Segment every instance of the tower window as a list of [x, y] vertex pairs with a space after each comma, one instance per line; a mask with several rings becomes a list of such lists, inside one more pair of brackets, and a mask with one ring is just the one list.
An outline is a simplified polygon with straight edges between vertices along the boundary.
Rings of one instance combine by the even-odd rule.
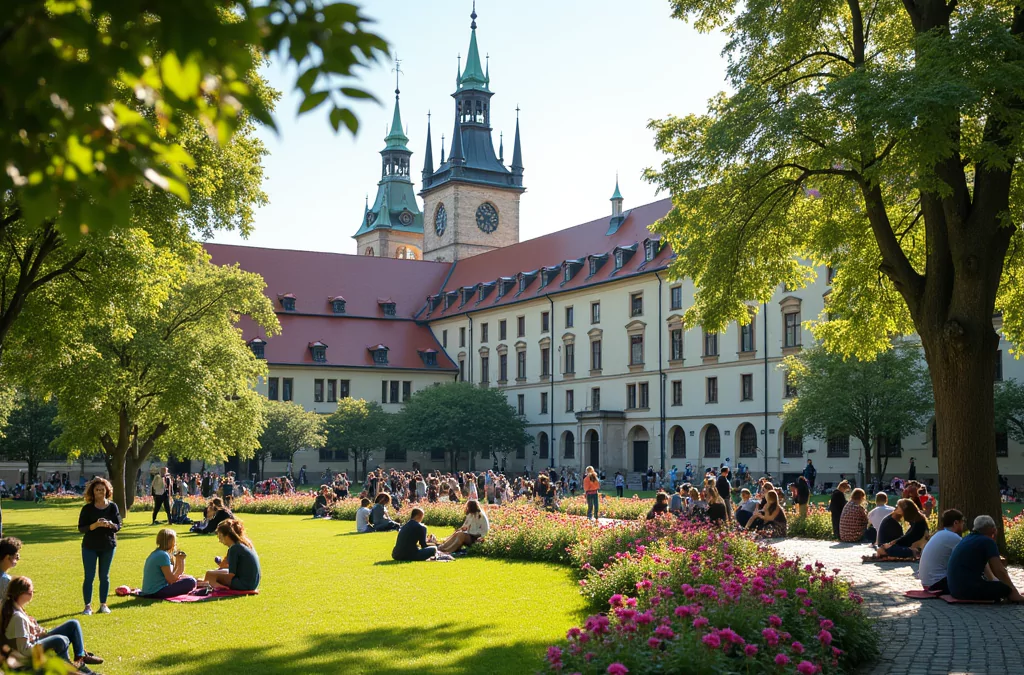
[[333, 314], [346, 314], [346, 301], [342, 298], [334, 298], [331, 303], [332, 307]]
[[257, 337], [250, 341], [249, 346], [256, 359], [265, 359], [265, 346], [266, 342], [260, 338]]

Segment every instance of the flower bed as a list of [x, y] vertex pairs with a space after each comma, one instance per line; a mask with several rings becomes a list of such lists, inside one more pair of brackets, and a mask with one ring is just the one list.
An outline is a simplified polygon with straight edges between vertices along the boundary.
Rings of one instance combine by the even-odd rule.
[[[654, 502], [650, 499], [612, 497], [601, 493], [599, 503], [599, 515], [603, 518], [622, 520], [636, 520], [645, 517]], [[568, 497], [561, 500], [560, 505], [560, 510], [570, 515], [587, 516], [587, 504], [584, 494], [574, 497]]]

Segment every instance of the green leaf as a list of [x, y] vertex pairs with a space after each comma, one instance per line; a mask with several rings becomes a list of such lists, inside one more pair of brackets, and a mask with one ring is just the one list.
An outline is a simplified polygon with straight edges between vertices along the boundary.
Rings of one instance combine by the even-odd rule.
[[307, 95], [301, 104], [298, 110], [299, 114], [305, 113], [314, 109], [326, 101], [330, 93], [326, 91], [320, 91]]
[[335, 107], [330, 114], [330, 121], [335, 130], [338, 131], [341, 123], [344, 122], [351, 133], [355, 134], [358, 129], [358, 121], [351, 109]]
[[350, 87], [342, 87], [340, 90], [342, 94], [351, 98], [377, 100], [373, 94], [361, 89]]
[[183, 65], [174, 51], [170, 51], [164, 55], [161, 61], [161, 75], [164, 83], [181, 101], [188, 101], [194, 98], [198, 93], [202, 75], [199, 65], [194, 55], [189, 55]]

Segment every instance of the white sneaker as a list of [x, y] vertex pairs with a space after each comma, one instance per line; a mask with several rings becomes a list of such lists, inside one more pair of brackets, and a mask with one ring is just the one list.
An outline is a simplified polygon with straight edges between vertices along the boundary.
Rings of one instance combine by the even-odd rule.
[[110, 609], [106, 604], [102, 604], [99, 609], [99, 613], [102, 614], [107, 614], [112, 613]]
[[86, 605], [82, 613], [84, 615], [89, 616], [93, 614], [93, 609], [92, 611], [91, 605]]

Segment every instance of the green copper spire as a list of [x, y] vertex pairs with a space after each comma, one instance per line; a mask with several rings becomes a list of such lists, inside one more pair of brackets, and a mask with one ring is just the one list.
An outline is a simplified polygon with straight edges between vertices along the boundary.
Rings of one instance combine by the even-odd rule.
[[403, 127], [400, 113], [399, 96], [400, 92], [398, 80], [400, 69], [400, 61], [396, 55], [395, 59], [396, 85], [395, 93], [396, 95], [396, 100], [391, 128], [385, 139], [386, 143], [385, 149], [394, 149], [398, 150], [409, 151], [407, 146], [408, 138], [403, 131]]
[[615, 188], [614, 192], [610, 200], [614, 201], [615, 200], [624, 200], [620, 193], [617, 175], [616, 174], [616, 179]]
[[488, 92], [489, 77], [484, 71], [481, 65], [475, 32], [477, 15], [475, 11], [475, 1], [471, 17], [471, 37], [465, 70], [463, 71], [458, 83], [459, 90], [468, 89], [476, 89]]

